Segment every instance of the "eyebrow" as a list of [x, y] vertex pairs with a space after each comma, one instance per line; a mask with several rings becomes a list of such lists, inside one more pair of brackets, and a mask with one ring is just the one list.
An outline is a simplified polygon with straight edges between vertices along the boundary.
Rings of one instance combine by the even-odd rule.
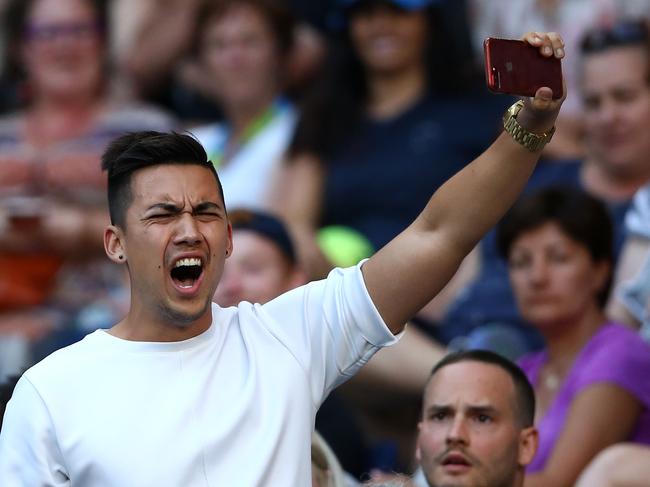
[[218, 204], [213, 202], [207, 201], [209, 202], [204, 202], [200, 203], [194, 207], [194, 212], [199, 212], [207, 210], [217, 210], [222, 211], [222, 207]]
[[[161, 210], [173, 214], [177, 214], [183, 211], [182, 207], [172, 203], [157, 203], [148, 207], [146, 210], [147, 213], [153, 210]], [[193, 213], [200, 212], [208, 210], [217, 210], [222, 211], [222, 207], [218, 204], [213, 202], [208, 201], [197, 204], [192, 210]]]
[[478, 405], [474, 406], [470, 406], [465, 409], [469, 412], [474, 415], [481, 414], [486, 414], [494, 416], [498, 414], [498, 412], [493, 406], [487, 405]]
[[[471, 414], [490, 414], [495, 415], [499, 412], [493, 406], [489, 405], [482, 405], [471, 405], [463, 408], [463, 410]], [[443, 404], [441, 405], [432, 405], [426, 409], [427, 414], [433, 414], [443, 412], [447, 413], [455, 410], [452, 406]]]

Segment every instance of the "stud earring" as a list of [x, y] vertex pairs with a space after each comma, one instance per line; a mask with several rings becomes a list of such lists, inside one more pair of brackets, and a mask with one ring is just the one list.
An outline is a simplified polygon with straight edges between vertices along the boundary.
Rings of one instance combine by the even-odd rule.
[[124, 256], [123, 255], [119, 255], [118, 258], [121, 260], [123, 260]]

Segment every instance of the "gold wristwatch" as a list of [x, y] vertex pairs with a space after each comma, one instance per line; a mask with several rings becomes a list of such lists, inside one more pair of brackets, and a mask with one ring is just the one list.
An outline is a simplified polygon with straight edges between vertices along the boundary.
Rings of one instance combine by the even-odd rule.
[[535, 134], [522, 127], [516, 119], [516, 117], [524, 105], [523, 101], [519, 100], [510, 107], [505, 113], [503, 117], [503, 126], [505, 131], [512, 136], [514, 140], [532, 152], [540, 151], [551, 139], [555, 131], [555, 126], [549, 132], [542, 134]]

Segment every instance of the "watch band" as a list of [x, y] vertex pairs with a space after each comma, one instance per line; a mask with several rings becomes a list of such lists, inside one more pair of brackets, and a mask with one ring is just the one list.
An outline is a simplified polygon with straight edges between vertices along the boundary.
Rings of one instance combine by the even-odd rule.
[[505, 131], [512, 136], [514, 140], [532, 152], [540, 151], [551, 139], [555, 131], [555, 127], [546, 133], [542, 134], [536, 134], [529, 131], [520, 125], [516, 118], [518, 114], [524, 106], [524, 102], [520, 99], [510, 107], [505, 113], [503, 117], [503, 126]]

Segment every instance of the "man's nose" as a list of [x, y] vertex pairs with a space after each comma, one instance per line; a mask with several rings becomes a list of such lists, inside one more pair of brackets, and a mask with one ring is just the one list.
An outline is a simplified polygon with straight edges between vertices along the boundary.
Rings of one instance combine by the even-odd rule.
[[176, 230], [174, 239], [174, 243], [178, 244], [195, 245], [199, 244], [202, 240], [202, 236], [199, 230], [197, 222], [192, 214], [188, 212], [184, 212], [179, 215], [176, 226]]
[[451, 423], [447, 432], [447, 437], [446, 439], [447, 445], [455, 445], [459, 444], [463, 445], [467, 445], [469, 441], [468, 439], [467, 430], [466, 419], [462, 417], [456, 417]]
[[619, 110], [615, 102], [610, 100], [606, 100], [602, 102], [602, 103], [598, 113], [598, 118], [601, 123], [610, 124], [615, 122], [618, 120], [618, 116]]

